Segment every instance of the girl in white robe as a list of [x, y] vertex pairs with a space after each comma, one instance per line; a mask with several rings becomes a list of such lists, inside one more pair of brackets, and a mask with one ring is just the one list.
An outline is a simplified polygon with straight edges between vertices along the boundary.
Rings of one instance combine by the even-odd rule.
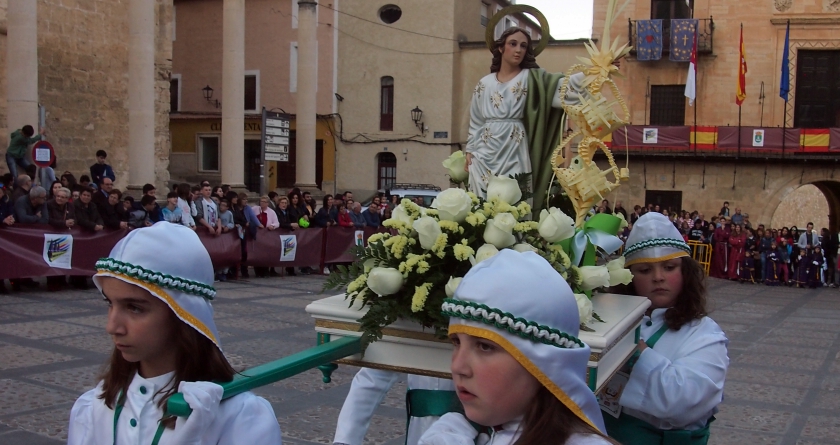
[[631, 360], [629, 376], [619, 399], [620, 411], [618, 416], [604, 416], [609, 435], [626, 445], [651, 445], [675, 443], [690, 445], [704, 445], [709, 441], [709, 426], [723, 399], [724, 382], [729, 362], [727, 351], [728, 340], [721, 328], [706, 314], [705, 272], [690, 256], [690, 249], [672, 223], [662, 214], [651, 212], [639, 218], [628, 238], [625, 250], [626, 265], [633, 273], [633, 281], [628, 293], [646, 297], [651, 301], [650, 309], [643, 319], [639, 344], [640, 355]]
[[[223, 388], [212, 381], [230, 381], [236, 373], [222, 353], [210, 301], [216, 296], [213, 287], [213, 267], [209, 256], [195, 232], [184, 226], [160, 222], [152, 226], [132, 231], [113, 248], [109, 257], [96, 262], [97, 273], [93, 279], [108, 305], [107, 331], [115, 343], [109, 364], [98, 385], [78, 398], [71, 411], [68, 438], [68, 445], [108, 445], [141, 444], [168, 445], [281, 444], [281, 432], [271, 405], [248, 391], [222, 401]], [[165, 415], [166, 401], [178, 391], [193, 411], [188, 418], [177, 418]], [[160, 255], [161, 252], [178, 252], [178, 255]]]
[[496, 255], [475, 265], [464, 277], [451, 299], [444, 300], [443, 313], [450, 317], [449, 334], [453, 344], [452, 377], [465, 414], [449, 412], [432, 425], [420, 439], [420, 445], [536, 445], [555, 444], [578, 445], [603, 445], [616, 443], [605, 436], [602, 417], [595, 396], [584, 380], [591, 349], [577, 338], [580, 320], [575, 298], [569, 286], [547, 261], [535, 253], [504, 249]]

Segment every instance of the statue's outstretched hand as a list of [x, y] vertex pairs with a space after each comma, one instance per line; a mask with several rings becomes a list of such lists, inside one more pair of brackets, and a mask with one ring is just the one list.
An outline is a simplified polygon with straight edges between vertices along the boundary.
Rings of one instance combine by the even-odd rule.
[[466, 153], [466, 160], [465, 164], [464, 169], [466, 172], [469, 172], [469, 168], [471, 164], [472, 159], [472, 155], [470, 153]]

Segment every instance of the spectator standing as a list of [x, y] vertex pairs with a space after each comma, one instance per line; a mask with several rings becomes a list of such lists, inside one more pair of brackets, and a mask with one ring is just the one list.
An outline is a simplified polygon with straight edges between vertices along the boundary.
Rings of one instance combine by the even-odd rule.
[[30, 189], [28, 195], [19, 197], [15, 203], [15, 220], [19, 223], [32, 224], [37, 223], [44, 224], [48, 224], [48, 211], [46, 205], [46, 191], [43, 187], [35, 186]]
[[362, 214], [365, 220], [365, 225], [370, 227], [377, 228], [381, 225], [381, 216], [379, 212], [379, 208], [375, 202], [372, 202], [368, 208]]
[[91, 180], [89, 176], [87, 175], [83, 175], [81, 176], [80, 176], [78, 185], [84, 188], [87, 188], [92, 186]]
[[719, 220], [721, 225], [715, 229], [712, 238], [713, 249], [712, 254], [712, 262], [709, 275], [713, 277], [726, 279], [728, 276], [727, 272], [729, 259], [728, 260], [729, 251], [728, 240], [731, 232], [726, 224], [726, 218], [722, 216]]
[[124, 212], [123, 205], [120, 201], [123, 193], [117, 189], [112, 189], [108, 197], [108, 201], [106, 205], [100, 209], [100, 215], [106, 228], [113, 229], [124, 229], [128, 227], [128, 214]]
[[176, 187], [178, 199], [177, 204], [178, 208], [181, 209], [182, 220], [182, 224], [193, 230], [196, 228], [194, 217], [195, 217], [195, 207], [192, 202], [192, 195], [190, 189], [190, 185], [186, 183], [181, 183]]
[[313, 218], [316, 213], [317, 204], [310, 192], [303, 192], [302, 196], [304, 204], [306, 208], [311, 222], [311, 218]]
[[360, 229], [366, 227], [366, 220], [362, 212], [360, 203], [354, 203], [353, 211], [349, 213], [353, 225], [356, 229]]
[[18, 199], [22, 196], [28, 195], [32, 187], [32, 178], [25, 174], [21, 174], [16, 177], [15, 188], [12, 190], [10, 198], [13, 203], [16, 203]]
[[26, 125], [10, 134], [10, 142], [6, 154], [6, 161], [9, 171], [13, 177], [17, 177], [19, 173], [18, 168], [25, 169], [32, 165], [28, 158], [29, 146], [40, 140], [46, 135], [46, 131], [42, 128], [39, 134], [34, 136], [34, 129], [31, 125]]
[[629, 223], [634, 224], [642, 214], [642, 210], [641, 206], [637, 205], [636, 205], [633, 212], [630, 216], [630, 218], [628, 221]]
[[[763, 271], [761, 277], [762, 281], [764, 281], [768, 278], [766, 274], [768, 270], [768, 266], [766, 258], [769, 251], [773, 249], [772, 245], [775, 241], [772, 235], [772, 231], [768, 229], [764, 231], [764, 232], [762, 237], [758, 240], [758, 249], [760, 256], [760, 265]], [[778, 261], [778, 254], [776, 257]]]
[[[144, 196], [151, 196], [153, 199], [153, 204], [152, 209], [149, 213], [149, 219], [153, 224], [163, 220], [162, 214], [160, 206], [156, 202], [156, 187], [152, 184], [147, 183], [143, 187], [142, 191]], [[140, 206], [143, 204], [135, 203], [135, 210], [140, 210]]]
[[691, 241], [703, 242], [705, 239], [705, 232], [701, 226], [701, 222], [699, 219], [694, 221], [694, 227], [689, 230], [688, 236], [688, 240]]
[[222, 227], [222, 232], [225, 233], [229, 232], [235, 229], [235, 224], [233, 214], [230, 208], [230, 202], [226, 199], [222, 199], [219, 205], [220, 220]]
[[336, 224], [336, 221], [330, 216], [332, 211], [333, 203], [333, 199], [332, 195], [328, 194], [323, 197], [323, 203], [322, 207], [318, 210], [315, 216], [313, 223], [315, 227], [319, 227], [326, 228]]
[[729, 253], [727, 274], [729, 279], [735, 281], [739, 280], [741, 276], [741, 267], [745, 253], [745, 245], [747, 240], [747, 236], [743, 231], [741, 225], [736, 224], [732, 224], [732, 231], [729, 237], [728, 242], [730, 248]]
[[91, 181], [99, 187], [100, 187], [105, 178], [109, 178], [111, 182], [115, 181], [115, 175], [111, 166], [106, 163], [107, 153], [103, 150], [97, 150], [96, 155], [96, 163], [90, 166], [90, 173]]
[[744, 216], [741, 212], [741, 208], [736, 208], [734, 213], [731, 217], [731, 221], [733, 225], [743, 225], [744, 223]]
[[[14, 212], [14, 203], [10, 201], [8, 194], [6, 193], [6, 189], [5, 184], [0, 184], [0, 224], [3, 226], [11, 226], [15, 223]], [[2, 284], [1, 280], [0, 284]]]
[[113, 189], [113, 181], [108, 177], [104, 177], [99, 185], [99, 190], [94, 191], [93, 201], [95, 205], [97, 205], [98, 210], [102, 213], [104, 207], [108, 205], [108, 197]]
[[210, 233], [219, 236], [221, 233], [221, 228], [218, 217], [218, 208], [214, 201], [211, 199], [212, 189], [209, 184], [201, 187], [201, 197], [196, 204], [197, 213], [195, 219], [197, 227], [199, 225], [205, 226]]
[[270, 198], [266, 195], [260, 198], [259, 202], [259, 206], [254, 206], [251, 208], [260, 224], [258, 228], [265, 228], [269, 230], [274, 230], [278, 228], [279, 224], [276, 212], [272, 211], [269, 207]]
[[[48, 198], [49, 200], [54, 199], [59, 189], [63, 187], [60, 181], [55, 181], [50, 184], [50, 185], [48, 189]], [[48, 188], [46, 186], [42, 185], [46, 188]], [[68, 198], [69, 200], [69, 195]]]
[[301, 220], [310, 221], [310, 214], [307, 207], [303, 201], [301, 194], [295, 190], [292, 190], [289, 195], [289, 207], [290, 219], [299, 223]]
[[812, 222], [808, 222], [806, 226], [806, 231], [800, 235], [798, 242], [798, 246], [801, 250], [805, 250], [806, 255], [810, 255], [812, 252], [815, 246], [819, 245], [819, 240], [813, 232], [813, 227], [814, 227]]
[[354, 223], [347, 209], [346, 205], [342, 202], [340, 202], [337, 207], [338, 211], [338, 218], [337, 222], [340, 227], [350, 228], [354, 227]]
[[150, 215], [154, 208], [155, 202], [154, 196], [145, 195], [140, 199], [139, 208], [137, 206], [130, 212], [128, 225], [133, 228], [138, 228], [149, 227], [153, 225]]
[[[763, 261], [765, 264], [766, 271], [764, 273], [764, 284], [771, 286], [778, 286], [782, 277], [780, 264], [781, 260], [777, 244], [775, 240], [772, 240], [769, 247], [763, 254]], [[766, 231], [765, 235], [769, 232], [770, 231]]]
[[756, 276], [755, 267], [756, 257], [758, 254], [756, 250], [757, 246], [755, 237], [753, 231], [750, 229], [745, 229], [747, 236], [744, 249], [744, 259], [741, 266], [741, 275], [740, 280], [742, 283], [747, 282], [755, 284], [756, 280]]
[[63, 186], [71, 190], [71, 194], [73, 189], [77, 185], [77, 181], [75, 177], [72, 173], [68, 172], [64, 172], [60, 177], [60, 181]]
[[781, 275], [782, 279], [782, 283], [788, 285], [790, 284], [790, 264], [791, 246], [787, 242], [787, 238], [780, 238], [780, 240], [777, 244], [780, 258]]
[[173, 191], [167, 195], [167, 205], [161, 209], [163, 220], [175, 224], [183, 224], [183, 214], [181, 208], [178, 207], [178, 193]]
[[[297, 220], [292, 219], [290, 210], [289, 209], [289, 199], [285, 196], [280, 196], [277, 201], [277, 207], [276, 214], [279, 227], [288, 230], [294, 230], [300, 228]], [[286, 267], [286, 274], [292, 276], [296, 276], [295, 267]]]
[[723, 216], [728, 218], [730, 215], [729, 202], [725, 201], [718, 215]]
[[622, 201], [617, 200], [615, 203], [614, 209], [613, 210], [614, 214], [619, 213], [624, 217], [625, 221], [629, 221], [627, 212], [623, 207]]
[[59, 229], [72, 228], [75, 223], [75, 209], [74, 205], [68, 203], [71, 195], [70, 190], [60, 186], [53, 199], [47, 201], [48, 219], [48, 223], [54, 228]]
[[92, 202], [93, 191], [89, 187], [80, 192], [80, 196], [78, 201], [74, 202], [76, 219], [76, 224], [85, 229], [92, 231], [99, 231], [103, 229], [104, 223], [99, 213], [97, 208]]
[[821, 244], [826, 263], [826, 275], [824, 281], [828, 283], [831, 288], [835, 287], [835, 275], [838, 244], [838, 238], [837, 233], [832, 233], [826, 228], [821, 228]]

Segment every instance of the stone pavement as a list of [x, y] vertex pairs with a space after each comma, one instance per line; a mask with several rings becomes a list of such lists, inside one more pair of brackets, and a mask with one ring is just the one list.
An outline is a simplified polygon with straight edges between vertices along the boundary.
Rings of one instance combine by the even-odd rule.
[[[735, 284], [711, 279], [710, 288], [712, 316], [729, 335], [731, 364], [726, 385], [726, 399], [714, 424], [711, 445], [777, 444], [840, 444], [840, 292], [836, 289], [810, 290]], [[66, 440], [68, 415], [75, 399], [84, 391], [93, 387], [112, 346], [104, 331], [106, 307], [96, 290], [48, 293], [42, 288], [0, 296], [0, 445], [60, 444]], [[256, 365], [314, 346], [313, 323], [303, 309], [310, 302], [326, 295], [319, 294], [324, 277], [306, 276], [218, 283], [219, 295], [215, 303], [216, 317], [226, 354], [237, 369]], [[341, 366], [330, 384], [322, 384], [319, 371], [311, 371], [256, 391], [272, 403], [287, 444], [330, 444], [337, 416], [356, 368]], [[373, 419], [366, 443], [394, 445], [403, 444], [405, 383], [401, 382], [392, 389]]]

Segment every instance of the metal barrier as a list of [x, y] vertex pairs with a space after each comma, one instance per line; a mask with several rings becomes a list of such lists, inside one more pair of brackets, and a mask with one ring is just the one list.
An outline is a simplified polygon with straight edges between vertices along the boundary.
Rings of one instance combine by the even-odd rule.
[[703, 243], [696, 241], [688, 241], [688, 244], [691, 249], [692, 257], [695, 260], [703, 267], [706, 275], [709, 275], [712, 252], [712, 244]]

